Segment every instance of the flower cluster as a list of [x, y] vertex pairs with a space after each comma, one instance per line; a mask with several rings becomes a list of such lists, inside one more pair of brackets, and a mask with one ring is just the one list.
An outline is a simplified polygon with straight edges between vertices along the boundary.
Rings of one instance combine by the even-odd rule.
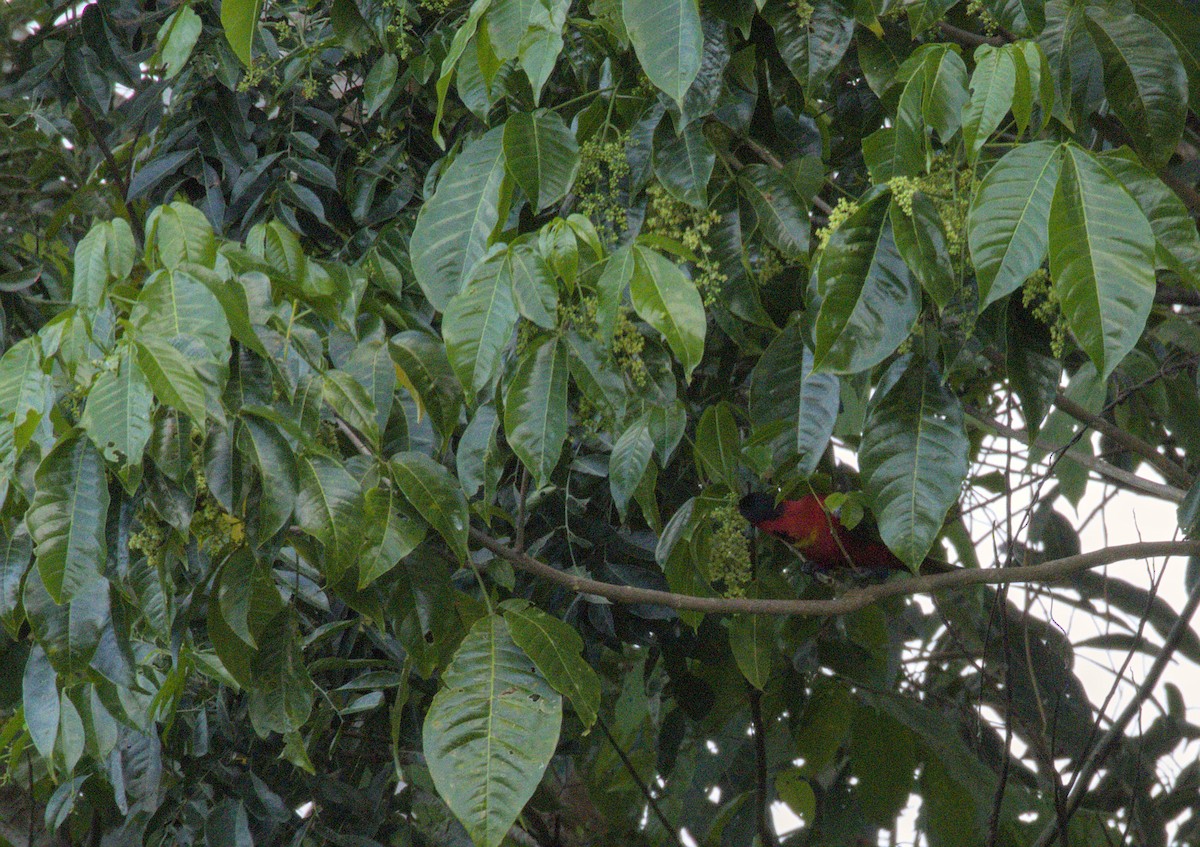
[[985, 4], [984, 0], [970, 0], [967, 6], [967, 14], [976, 17], [982, 24], [987, 35], [994, 35], [1000, 32], [1002, 27], [1000, 22]]
[[1052, 285], [1048, 270], [1040, 268], [1025, 281], [1022, 291], [1022, 302], [1034, 317], [1049, 328], [1051, 336], [1051, 352], [1057, 358], [1062, 358], [1066, 348], [1068, 327]]
[[649, 372], [642, 356], [645, 345], [645, 339], [629, 316], [629, 310], [623, 307], [619, 310], [615, 326], [613, 345], [613, 356], [619, 368], [635, 386], [642, 388], [648, 383]]
[[627, 227], [627, 213], [620, 199], [627, 188], [631, 168], [626, 157], [624, 136], [607, 139], [598, 134], [587, 141], [580, 147], [580, 164], [575, 184], [576, 209], [591, 220], [602, 238], [611, 245]]
[[859, 207], [856, 201], [844, 197], [839, 199], [837, 203], [829, 215], [826, 226], [817, 231], [818, 252], [823, 251], [833, 233], [848, 219], [857, 211]]
[[737, 508], [732, 496], [728, 501], [712, 510], [708, 516], [711, 526], [709, 549], [709, 574], [713, 582], [722, 586], [726, 596], [737, 597], [743, 595], [753, 576], [748, 541], [745, 530], [746, 525]]
[[659, 183], [652, 183], [647, 190], [647, 211], [643, 228], [645, 232], [670, 238], [680, 243], [696, 256], [694, 281], [706, 307], [711, 307], [716, 301], [728, 276], [721, 272], [719, 263], [713, 254], [713, 249], [706, 239], [713, 226], [721, 221], [717, 211], [695, 208], [674, 198]]
[[814, 13], [814, 8], [808, 0], [794, 0], [794, 6], [799, 24], [800, 26], [807, 27]]
[[895, 202], [907, 215], [911, 216], [913, 200], [919, 191], [930, 199], [943, 223], [948, 248], [954, 261], [960, 261], [964, 256], [966, 244], [967, 218], [973, 186], [974, 175], [971, 169], [960, 169], [954, 159], [946, 153], [937, 153], [934, 158], [932, 168], [928, 174], [911, 177], [905, 176], [895, 177], [888, 181]]

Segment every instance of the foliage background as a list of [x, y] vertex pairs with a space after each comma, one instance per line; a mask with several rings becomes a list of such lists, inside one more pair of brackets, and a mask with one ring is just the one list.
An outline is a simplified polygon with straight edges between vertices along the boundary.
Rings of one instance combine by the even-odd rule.
[[[1173, 654], [1200, 660], [1194, 573], [1182, 611], [1097, 566], [1138, 556], [1197, 553], [1196, 542], [1163, 539], [1081, 555], [1069, 508], [1097, 485], [1158, 497], [1189, 535], [1200, 517], [1198, 361], [1200, 9], [1193, 0], [798, 0], [476, 0], [78, 4], [15, 0], [4, 5], [0, 230], [0, 841], [12, 844], [810, 844], [895, 843], [899, 813], [918, 796], [917, 836], [928, 844], [1197, 844], [1200, 769], [1171, 760], [1196, 733], [1185, 692], [1167, 685], [1152, 722], [1126, 732]], [[749, 489], [831, 493], [844, 522], [873, 518], [894, 552], [913, 568], [931, 551], [964, 566], [955, 574], [866, 585], [818, 580], [781, 544], [748, 536], [733, 504]], [[1039, 596], [1093, 617], [1116, 666], [1139, 651], [1156, 658], [1123, 711], [1087, 699], [1069, 638], [1037, 614]], [[781, 801], [805, 824], [780, 839], [768, 809]], [[1009, 582], [1030, 582], [1024, 606], [1008, 601]]]

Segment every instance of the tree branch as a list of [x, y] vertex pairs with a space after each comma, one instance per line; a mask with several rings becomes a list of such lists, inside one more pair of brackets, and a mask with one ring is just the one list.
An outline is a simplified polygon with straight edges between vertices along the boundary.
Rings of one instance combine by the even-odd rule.
[[994, 46], [1002, 46], [1007, 43], [1005, 39], [999, 36], [986, 36], [971, 32], [952, 25], [944, 21], [939, 21], [938, 25], [941, 32], [952, 40], [965, 45], [975, 47], [987, 44]]
[[675, 609], [720, 614], [758, 614], [812, 616], [831, 616], [851, 613], [885, 598], [979, 585], [1055, 581], [1084, 570], [1126, 560], [1179, 555], [1200, 555], [1200, 541], [1175, 541], [1143, 542], [1112, 547], [1029, 566], [980, 569], [958, 569], [949, 573], [900, 579], [848, 591], [839, 597], [826, 600], [741, 598], [737, 597], [703, 597], [604, 582], [560, 570], [515, 550], [479, 529], [473, 527], [468, 531], [474, 542], [507, 560], [516, 568], [581, 594], [591, 594], [616, 603], [657, 605]]
[[[1141, 707], [1150, 696], [1183, 638], [1190, 630], [1190, 622], [1200, 604], [1200, 583], [1192, 588], [1188, 599], [1168, 633], [1160, 650], [1146, 677], [1139, 686], [1133, 698], [1100, 741], [1093, 749], [1073, 779], [1071, 789], [1065, 805], [1068, 819], [1077, 809], [1088, 789], [1092, 777], [1103, 763], [1117, 742], [1124, 737], [1126, 729], [1139, 712]], [[1058, 831], [1059, 821], [1052, 821], [1041, 833], [1033, 847], [1047, 847], [1053, 840]]]
[[1144, 458], [1160, 472], [1167, 481], [1186, 490], [1191, 487], [1193, 481], [1190, 474], [1182, 467], [1155, 449], [1153, 445], [1119, 428], [1104, 418], [1094, 414], [1059, 391], [1056, 396], [1055, 405], [1067, 414]]
[[[1081, 453], [1068, 453], [1065, 457], [1080, 465], [1094, 471], [1119, 486], [1143, 494], [1177, 503], [1184, 499], [1187, 492], [1172, 485], [1167, 485], [1150, 481], [1117, 467], [1106, 461]], [[975, 410], [968, 410], [967, 417], [968, 421], [978, 426], [1027, 445], [1050, 452], [1056, 452], [1057, 448], [1040, 442], [1032, 441], [1026, 432], [1015, 430]]]

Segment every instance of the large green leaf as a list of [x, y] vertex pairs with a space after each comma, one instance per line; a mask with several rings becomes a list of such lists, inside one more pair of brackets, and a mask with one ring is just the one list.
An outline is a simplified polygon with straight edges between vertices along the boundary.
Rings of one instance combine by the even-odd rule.
[[149, 331], [139, 334], [133, 339], [137, 355], [137, 363], [159, 401], [189, 416], [194, 424], [203, 430], [206, 420], [206, 405], [204, 387], [195, 369], [189, 360], [167, 341]]
[[295, 507], [299, 488], [299, 478], [295, 455], [279, 430], [272, 422], [248, 414], [242, 421], [244, 427], [240, 440], [242, 451], [258, 467], [261, 490], [257, 507], [261, 537], [269, 538], [288, 525]]
[[502, 604], [505, 619], [513, 640], [534, 662], [542, 676], [562, 695], [569, 698], [585, 729], [590, 728], [595, 721], [600, 703], [601, 690], [599, 677], [581, 655], [583, 642], [579, 634], [573, 627], [523, 600], [509, 600]]
[[368, 439], [372, 444], [379, 446], [380, 435], [377, 413], [373, 400], [361, 383], [345, 371], [331, 369], [322, 376], [322, 397], [336, 415]]
[[1189, 103], [1193, 110], [1200, 107], [1200, 17], [1196, 13], [1195, 4], [1190, 7], [1175, 0], [1133, 0], [1138, 14], [1151, 22], [1171, 39], [1178, 53], [1189, 80]]
[[979, 287], [980, 302], [983, 307], [1012, 292], [1040, 267], [1046, 258], [1049, 240], [1048, 230], [1051, 202], [1062, 164], [1061, 148], [1053, 143], [1042, 141], [1015, 147], [991, 169], [975, 194], [968, 216], [968, 241]]
[[812, 0], [813, 10], [806, 23], [797, 13], [796, 5], [788, 0], [770, 0], [762, 8], [762, 15], [773, 28], [777, 47], [780, 55], [793, 75], [808, 93], [819, 87], [838, 65], [852, 42], [855, 19], [847, 13], [840, 0]]
[[538, 785], [556, 748], [561, 725], [562, 698], [532, 666], [529, 658], [513, 640], [503, 617], [491, 614], [477, 622], [460, 645], [427, 712], [423, 732], [423, 748], [431, 776], [438, 791], [478, 847], [498, 847]]
[[394, 567], [405, 556], [411, 553], [426, 537], [426, 528], [400, 500], [400, 494], [389, 487], [377, 487], [365, 492], [365, 518], [369, 527], [372, 541], [364, 552], [359, 562], [359, 589], [363, 588]]
[[499, 222], [505, 179], [505, 160], [502, 127], [497, 127], [466, 147], [441, 175], [434, 193], [421, 207], [410, 243], [411, 262], [416, 279], [429, 301], [439, 311], [444, 311], [452, 297], [459, 292], [476, 265], [486, 252], [493, 231]]
[[35, 644], [28, 655], [20, 687], [24, 709], [25, 725], [36, 750], [48, 761], [52, 758], [59, 729], [60, 701], [57, 685], [57, 676], [43, 649]]
[[363, 517], [362, 492], [358, 482], [334, 459], [318, 454], [298, 457], [299, 487], [295, 511], [297, 523], [301, 529], [321, 542], [325, 549], [330, 581], [337, 581], [354, 562], [362, 541], [362, 534], [358, 526]]
[[915, 572], [931, 549], [949, 509], [957, 501], [968, 470], [970, 444], [963, 425], [963, 410], [957, 398], [942, 384], [931, 366], [910, 356], [896, 361], [882, 379], [870, 403], [859, 456], [864, 486], [885, 544]]
[[45, 372], [40, 348], [36, 338], [27, 338], [11, 346], [0, 359], [0, 419], [10, 417], [13, 424], [13, 445], [17, 451], [23, 449], [46, 411], [53, 387], [51, 377]]
[[98, 222], [77, 244], [74, 255], [73, 280], [71, 297], [73, 302], [84, 307], [97, 308], [103, 300], [108, 279], [108, 265], [106, 254], [108, 224]]
[[443, 58], [436, 84], [437, 104], [432, 130], [433, 139], [441, 146], [445, 146], [440, 127], [444, 111], [445, 99], [457, 65], [468, 45], [474, 37], [480, 20], [490, 6], [493, 0], [473, 0], [465, 22], [455, 28], [455, 33], [448, 50]]
[[223, 0], [221, 7], [221, 23], [226, 37], [235, 54], [246, 65], [251, 64], [251, 51], [254, 33], [262, 8], [262, 0]]
[[682, 104], [685, 95], [700, 69], [703, 56], [703, 34], [697, 0], [622, 0], [622, 13], [625, 26], [639, 61], [649, 80], [678, 104]]
[[396, 485], [405, 498], [417, 511], [444, 539], [461, 562], [465, 563], [468, 555], [467, 541], [469, 524], [469, 511], [466, 498], [457, 480], [441, 465], [422, 453], [407, 451], [392, 456], [390, 466]]
[[92, 579], [67, 601], [58, 604], [49, 594], [39, 573], [35, 568], [26, 578], [23, 595], [23, 605], [30, 628], [39, 644], [44, 648], [51, 662], [60, 673], [83, 672], [88, 666], [97, 650], [111, 617], [109, 583], [104, 578]]
[[694, 448], [695, 462], [713, 482], [726, 484], [731, 490], [737, 489], [739, 468], [740, 436], [731, 404], [725, 402], [706, 408], [696, 428]]
[[151, 435], [151, 411], [153, 396], [149, 385], [137, 364], [132, 347], [126, 346], [122, 350], [117, 369], [102, 372], [91, 388], [80, 424], [108, 461], [135, 465], [140, 464], [143, 451]]
[[648, 425], [644, 419], [639, 419], [627, 428], [614, 445], [609, 459], [609, 483], [613, 500], [623, 520], [630, 499], [642, 480], [650, 461], [654, 446]]
[[662, 334], [684, 370], [685, 378], [689, 378], [703, 355], [706, 321], [703, 303], [694, 283], [673, 263], [657, 252], [639, 246], [634, 248], [635, 264], [630, 284], [633, 307], [639, 316]]
[[1158, 167], [1165, 165], [1180, 139], [1187, 112], [1188, 81], [1185, 69], [1172, 41], [1149, 21], [1136, 14], [1120, 15], [1101, 5], [1087, 8], [1087, 27], [1102, 58], [1106, 96], [1113, 110], [1129, 132], [1132, 143], [1144, 159]]
[[704, 134], [702, 122], [693, 122], [676, 134], [670, 121], [663, 120], [659, 123], [653, 138], [653, 162], [655, 174], [662, 185], [675, 197], [681, 201], [702, 209], [708, 207], [707, 187], [715, 165], [716, 153]]
[[1159, 246], [1158, 255], [1158, 266], [1168, 268], [1178, 274], [1193, 287], [1200, 288], [1200, 234], [1195, 221], [1179, 196], [1160, 179], [1140, 164], [1131, 152], [1124, 149], [1103, 154], [1100, 158], [1101, 163], [1128, 191], [1149, 221]]
[[220, 303], [205, 284], [179, 270], [169, 271], [158, 271], [147, 280], [130, 315], [130, 322], [146, 335], [155, 335], [166, 340], [182, 335], [196, 337], [214, 358], [222, 361], [229, 357], [229, 323]]
[[504, 125], [503, 134], [504, 157], [509, 172], [534, 206], [535, 211], [539, 211], [562, 199], [570, 188], [579, 165], [579, 148], [574, 135], [557, 112], [541, 109], [531, 113], [520, 112], [510, 116]]
[[1155, 289], [1155, 240], [1150, 224], [1130, 194], [1086, 151], [1074, 145], [1065, 145], [1062, 172], [1052, 200], [1049, 225], [1050, 241], [1050, 265], [1054, 290], [1072, 332], [1104, 380], [1136, 344], [1153, 304]]
[[[777, 628], [777, 619], [769, 615], [740, 614], [729, 617], [728, 638], [732, 654], [739, 669], [748, 682], [760, 691], [764, 690], [770, 677], [775, 650], [775, 640]], [[756, 580], [746, 589], [746, 597], [759, 598], [769, 596], [763, 584]]]
[[389, 350], [395, 365], [399, 381], [413, 392], [419, 405], [423, 406], [444, 438], [450, 434], [458, 424], [462, 405], [462, 390], [449, 361], [444, 345], [430, 334], [419, 330], [409, 330], [397, 334], [390, 339]]
[[750, 420], [757, 426], [765, 426], [777, 421], [786, 421], [789, 427], [780, 437], [784, 447], [783, 456], [798, 456], [797, 473], [804, 477], [811, 476], [829, 443], [840, 406], [839, 378], [833, 374], [812, 372], [813, 354], [804, 346], [802, 325], [794, 323], [779, 334], [763, 353], [751, 374], [749, 404]]
[[885, 192], [879, 192], [870, 197], [832, 234], [819, 262], [817, 273], [822, 298], [814, 329], [814, 370], [854, 374], [880, 363], [908, 337], [920, 312], [921, 291], [896, 247], [888, 212], [891, 197]]
[[1017, 69], [1011, 49], [1004, 47], [1000, 48], [985, 44], [975, 50], [976, 67], [971, 77], [971, 97], [963, 111], [962, 128], [969, 159], [974, 162], [983, 146], [1012, 107], [1016, 87]]
[[544, 329], [554, 329], [557, 325], [557, 311], [558, 299], [557, 278], [545, 259], [535, 247], [527, 243], [510, 246], [507, 254], [516, 308], [521, 315]]
[[951, 138], [961, 128], [963, 108], [969, 99], [967, 69], [959, 53], [949, 45], [935, 45], [943, 49], [931, 49], [924, 62], [925, 83], [922, 112], [929, 125], [935, 129], [944, 144], [948, 144]]
[[450, 301], [443, 316], [442, 333], [449, 359], [468, 396], [473, 398], [491, 384], [502, 363], [502, 351], [510, 343], [518, 316], [513, 290], [512, 267], [506, 250], [495, 253], [477, 267], [466, 287]]
[[36, 492], [26, 516], [26, 523], [35, 544], [37, 566], [47, 591], [57, 604], [67, 601], [90, 583], [100, 578], [105, 565], [107, 546], [105, 530], [109, 501], [104, 459], [90, 441], [76, 431], [62, 438], [39, 465], [35, 477]]
[[739, 186], [754, 210], [763, 233], [774, 246], [785, 256], [791, 258], [804, 257], [808, 254], [810, 229], [807, 205], [783, 173], [763, 165], [749, 165], [739, 170]]
[[33, 546], [31, 538], [24, 523], [17, 523], [11, 527], [6, 524], [0, 524], [0, 624], [15, 638], [24, 615], [21, 609], [21, 585], [32, 563]]
[[923, 194], [917, 193], [910, 201], [911, 214], [907, 213], [894, 201], [889, 214], [897, 248], [910, 270], [938, 306], [942, 309], [949, 304], [958, 290], [958, 283], [951, 258], [943, 223], [932, 201]]
[[567, 432], [567, 393], [568, 359], [564, 343], [556, 338], [547, 338], [536, 347], [525, 352], [518, 364], [516, 372], [507, 388], [504, 399], [504, 430], [508, 443], [532, 475], [536, 486], [545, 485], [558, 462]]
[[252, 725], [258, 734], [264, 736], [272, 732], [284, 734], [297, 730], [305, 724], [311, 709], [314, 688], [303, 659], [295, 607], [287, 606], [270, 621], [259, 640], [259, 646], [251, 661], [250, 674], [255, 683], [249, 692], [248, 711]]

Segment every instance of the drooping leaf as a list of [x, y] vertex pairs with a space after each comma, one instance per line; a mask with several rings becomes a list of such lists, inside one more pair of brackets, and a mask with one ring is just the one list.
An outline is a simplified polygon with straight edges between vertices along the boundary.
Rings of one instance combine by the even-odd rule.
[[1050, 266], [1055, 292], [1073, 334], [1105, 379], [1138, 341], [1153, 303], [1155, 290], [1154, 257], [1155, 243], [1151, 226], [1132, 197], [1089, 153], [1074, 145], [1064, 146], [1062, 172], [1050, 207]]
[[932, 547], [950, 507], [957, 501], [968, 470], [969, 443], [963, 424], [963, 410], [957, 398], [940, 381], [933, 369], [918, 359], [902, 357], [889, 368], [872, 398], [864, 428], [860, 457], [864, 489], [878, 521], [880, 534], [890, 549], [915, 572]]
[[262, 8], [262, 0], [228, 0], [221, 3], [221, 23], [226, 37], [235, 54], [246, 65], [250, 65], [252, 60], [252, 45], [254, 34]]
[[450, 299], [460, 291], [476, 265], [486, 252], [492, 233], [499, 221], [505, 175], [505, 160], [502, 127], [497, 127], [466, 147], [442, 174], [434, 194], [421, 207], [410, 243], [411, 261], [416, 280], [435, 310], [445, 311]]
[[650, 434], [648, 425], [644, 419], [639, 419], [627, 428], [614, 445], [609, 459], [609, 482], [613, 501], [623, 519], [630, 499], [640, 483], [650, 462], [654, 444]]
[[467, 544], [469, 513], [466, 499], [458, 482], [443, 466], [424, 454], [408, 451], [392, 456], [390, 467], [398, 489], [412, 506], [444, 539], [461, 562], [465, 562], [468, 554]]
[[538, 785], [556, 747], [561, 725], [562, 697], [531, 666], [530, 659], [513, 640], [503, 616], [490, 615], [478, 620], [457, 650], [426, 715], [423, 732], [423, 748], [434, 784], [477, 846], [498, 847]]
[[791, 258], [807, 256], [809, 245], [809, 221], [806, 205], [783, 173], [762, 165], [748, 165], [739, 172], [739, 185], [754, 209], [763, 232], [775, 247], [785, 256]]
[[896, 245], [907, 266], [936, 304], [942, 309], [950, 303], [959, 286], [951, 258], [944, 226], [935, 206], [924, 194], [918, 193], [910, 201], [911, 214], [907, 214], [894, 201], [890, 211], [890, 220]]
[[507, 251], [499, 251], [478, 266], [464, 289], [452, 298], [447, 306], [442, 325], [442, 334], [450, 361], [468, 396], [473, 398], [490, 385], [502, 362], [502, 351], [510, 343], [518, 316], [514, 295], [512, 268]]
[[722, 403], [706, 409], [697, 425], [694, 451], [696, 463], [713, 482], [725, 483], [731, 490], [737, 489], [739, 464], [740, 440], [736, 421], [730, 404]]
[[107, 553], [105, 527], [109, 503], [109, 494], [103, 458], [88, 439], [76, 432], [62, 439], [42, 461], [35, 476], [36, 493], [26, 515], [26, 523], [35, 544], [37, 566], [46, 589], [56, 603], [63, 603], [101, 577]]
[[508, 386], [504, 399], [504, 429], [507, 441], [539, 486], [546, 484], [560, 457], [567, 430], [567, 410], [568, 364], [563, 342], [549, 337], [524, 354], [518, 363], [516, 372]]
[[622, 13], [624, 24], [641, 66], [652, 83], [680, 105], [700, 69], [703, 55], [703, 34], [697, 0], [622, 0]]
[[779, 53], [791, 72], [807, 93], [819, 87], [838, 65], [851, 43], [854, 30], [854, 18], [847, 14], [838, 0], [814, 0], [812, 13], [806, 23], [797, 13], [795, 5], [787, 0], [770, 0], [761, 9], [762, 16], [773, 28]]
[[133, 339], [137, 355], [137, 363], [159, 401], [189, 416], [193, 424], [203, 430], [206, 420], [206, 405], [204, 387], [195, 369], [189, 360], [172, 345], [155, 334], [148, 332], [138, 335]]
[[683, 202], [698, 208], [706, 208], [708, 204], [707, 186], [712, 174], [716, 159], [715, 151], [705, 136], [701, 122], [693, 122], [676, 135], [670, 121], [661, 121], [655, 131], [653, 156], [654, 172], [662, 186], [676, 198]]
[[706, 324], [703, 302], [695, 286], [676, 265], [657, 252], [639, 246], [634, 248], [635, 264], [630, 284], [633, 307], [639, 316], [663, 335], [676, 358], [683, 366], [685, 378], [689, 378], [703, 355]]
[[321, 542], [325, 549], [330, 580], [336, 581], [353, 563], [362, 541], [361, 532], [356, 528], [363, 515], [362, 493], [359, 483], [335, 460], [319, 454], [301, 456], [298, 460], [299, 484], [295, 513], [298, 525], [304, 531]]
[[969, 158], [974, 162], [983, 146], [991, 135], [999, 126], [1005, 115], [1012, 109], [1017, 79], [1017, 69], [1011, 50], [983, 44], [974, 51], [976, 66], [971, 78], [971, 98], [963, 112], [962, 127]]
[[885, 191], [871, 197], [832, 234], [819, 262], [817, 273], [822, 299], [814, 329], [814, 370], [838, 373], [855, 373], [876, 365], [890, 355], [910, 333], [920, 311], [920, 287], [912, 277], [895, 243], [888, 213], [889, 197]]
[[1062, 165], [1062, 154], [1059, 146], [1047, 141], [1016, 146], [989, 171], [976, 193], [968, 217], [968, 241], [978, 282], [981, 308], [1014, 291], [1045, 261], [1049, 242], [1049, 225], [1051, 202]]
[[582, 657], [583, 642], [578, 632], [565, 622], [524, 601], [510, 600], [501, 605], [512, 639], [534, 662], [539, 672], [554, 689], [570, 700], [585, 729], [589, 729], [595, 721], [600, 703], [601, 690], [599, 677]]
[[125, 346], [122, 351], [117, 369], [102, 372], [90, 390], [80, 425], [109, 461], [133, 465], [141, 464], [143, 451], [151, 436], [151, 410], [153, 397], [149, 384], [137, 364], [132, 348]]
[[503, 130], [503, 144], [506, 167], [533, 205], [536, 211], [540, 211], [563, 198], [573, 183], [579, 163], [579, 148], [574, 136], [557, 112], [541, 109], [531, 113], [521, 112], [508, 117]]
[[1106, 96], [1115, 113], [1128, 130], [1132, 144], [1145, 159], [1156, 167], [1165, 166], [1181, 136], [1187, 111], [1188, 81], [1184, 66], [1171, 40], [1149, 21], [1136, 14], [1119, 15], [1103, 6], [1087, 9], [1087, 28], [1102, 58]]

